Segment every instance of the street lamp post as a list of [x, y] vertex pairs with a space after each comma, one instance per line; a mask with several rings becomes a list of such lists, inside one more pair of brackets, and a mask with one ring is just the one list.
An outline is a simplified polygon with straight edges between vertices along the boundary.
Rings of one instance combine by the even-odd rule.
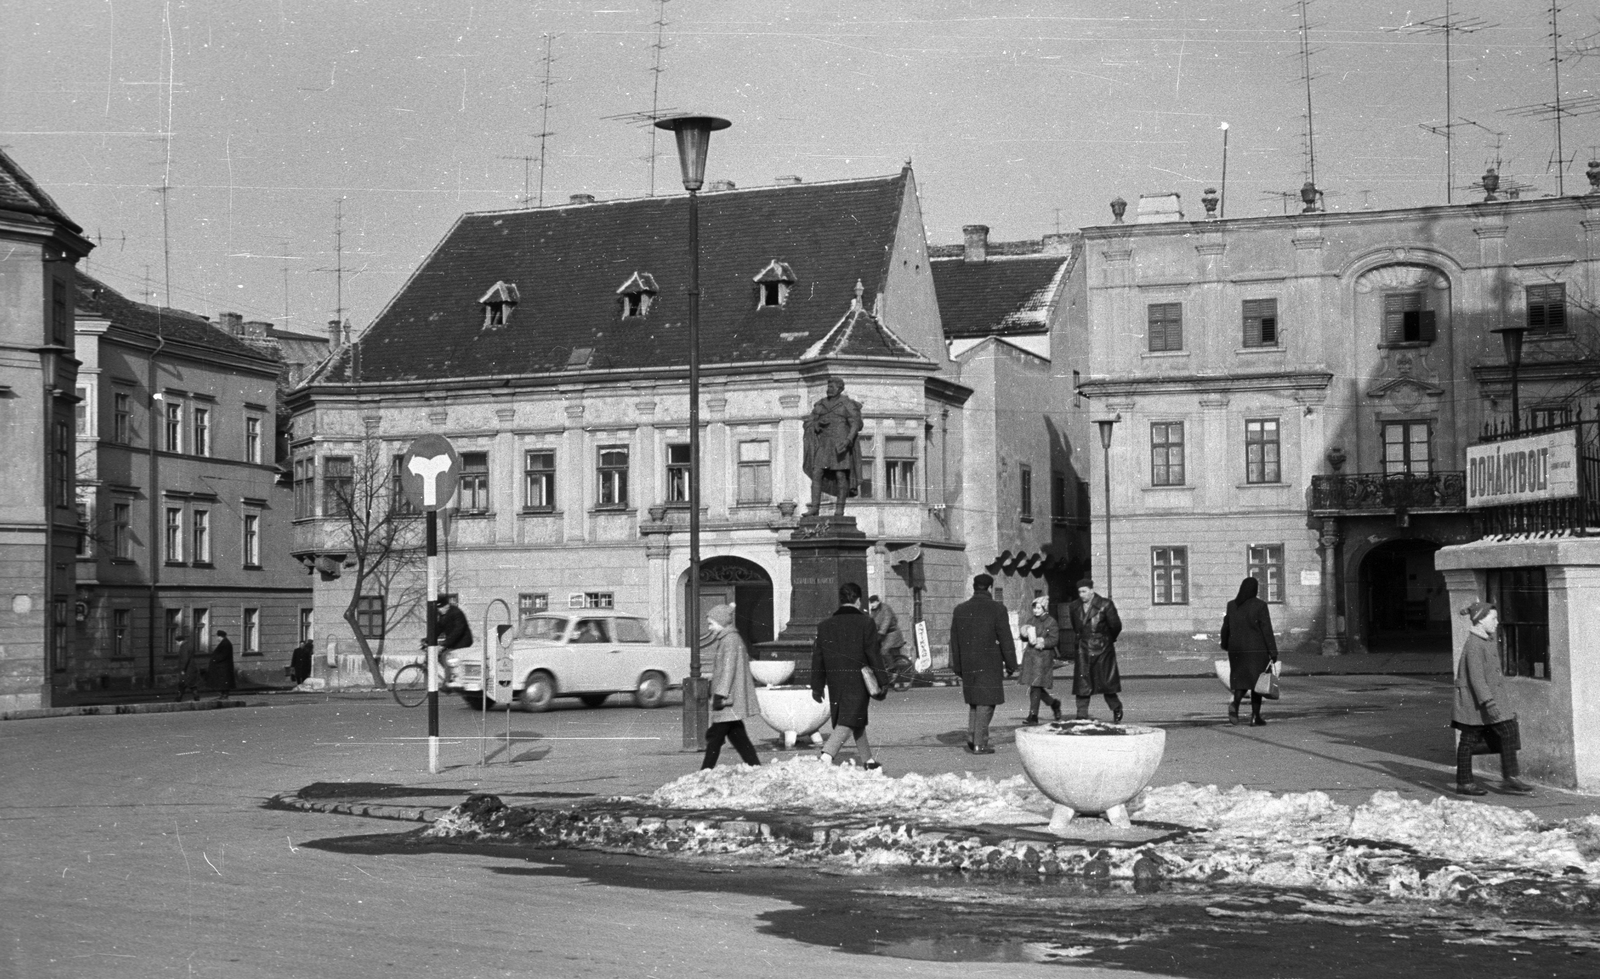
[[1121, 419], [1119, 414], [1096, 419], [1103, 451], [1104, 502], [1105, 514], [1105, 555], [1106, 571], [1105, 586], [1107, 599], [1113, 598], [1113, 576], [1111, 554], [1111, 507], [1110, 498], [1111, 486], [1109, 470], [1109, 453], [1114, 425]]
[[1490, 331], [1500, 335], [1503, 345], [1505, 359], [1510, 369], [1510, 381], [1512, 405], [1512, 433], [1517, 434], [1520, 430], [1519, 371], [1524, 335], [1526, 326], [1505, 326]]
[[699, 239], [698, 192], [703, 185], [710, 133], [730, 127], [729, 120], [703, 115], [678, 115], [657, 120], [656, 127], [674, 132], [680, 161], [683, 184], [688, 193], [689, 311], [688, 349], [689, 369], [689, 534], [690, 548], [688, 578], [689, 589], [686, 637], [690, 652], [690, 675], [683, 682], [683, 748], [704, 749], [709, 715], [709, 683], [703, 678], [698, 638], [700, 627], [700, 463], [699, 408]]

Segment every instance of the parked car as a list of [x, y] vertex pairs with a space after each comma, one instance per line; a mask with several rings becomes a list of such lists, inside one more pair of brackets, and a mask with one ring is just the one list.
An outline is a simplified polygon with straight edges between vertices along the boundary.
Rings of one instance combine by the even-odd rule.
[[[526, 711], [547, 711], [555, 697], [573, 696], [592, 708], [601, 705], [610, 694], [629, 692], [639, 707], [652, 708], [662, 705], [669, 689], [680, 686], [689, 669], [689, 650], [683, 646], [669, 646], [656, 641], [645, 618], [612, 610], [588, 609], [542, 613], [523, 619], [510, 642], [512, 695]], [[443, 688], [460, 693], [470, 705], [481, 708], [484, 695], [482, 651], [474, 646], [450, 651], [443, 657], [447, 674]], [[495, 695], [491, 690], [490, 703], [495, 704]]]

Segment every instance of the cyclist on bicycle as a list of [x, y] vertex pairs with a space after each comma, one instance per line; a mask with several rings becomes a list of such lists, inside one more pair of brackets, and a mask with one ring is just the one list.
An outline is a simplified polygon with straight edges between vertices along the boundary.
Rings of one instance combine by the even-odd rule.
[[474, 638], [466, 617], [460, 608], [454, 604], [449, 596], [441, 595], [437, 600], [436, 632], [423, 645], [439, 645], [439, 663], [442, 669], [445, 665], [445, 654], [452, 650], [472, 646]]

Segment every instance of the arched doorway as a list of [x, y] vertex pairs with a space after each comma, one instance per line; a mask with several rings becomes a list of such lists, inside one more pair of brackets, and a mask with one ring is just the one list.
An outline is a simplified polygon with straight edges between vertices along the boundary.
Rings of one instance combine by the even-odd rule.
[[1361, 561], [1359, 582], [1366, 646], [1371, 652], [1449, 652], [1451, 632], [1449, 599], [1443, 576], [1434, 568], [1434, 556], [1440, 545], [1424, 540], [1409, 539], [1384, 542], [1373, 548]]
[[[702, 560], [700, 578], [700, 611], [686, 635], [702, 634], [706, 611], [719, 604], [733, 604], [735, 608], [735, 627], [748, 648], [753, 650], [756, 643], [769, 642], [775, 638], [772, 582], [765, 570], [753, 562], [738, 557], [718, 556]], [[681, 579], [683, 598], [681, 608], [689, 608], [687, 573]]]

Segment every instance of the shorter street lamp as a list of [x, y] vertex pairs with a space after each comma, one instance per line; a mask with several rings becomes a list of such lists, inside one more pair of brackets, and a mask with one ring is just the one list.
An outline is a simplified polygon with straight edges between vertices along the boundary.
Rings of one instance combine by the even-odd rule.
[[688, 578], [689, 594], [686, 636], [690, 651], [690, 675], [683, 683], [683, 748], [705, 748], [705, 733], [709, 723], [709, 683], [703, 678], [698, 638], [701, 624], [700, 579], [699, 311], [700, 307], [698, 192], [703, 185], [710, 133], [730, 127], [727, 119], [702, 115], [681, 115], [658, 119], [655, 126], [675, 133], [684, 186], [688, 194], [689, 314], [688, 337], [689, 382], [689, 530], [690, 552]]
[[1505, 360], [1510, 369], [1510, 382], [1512, 405], [1512, 434], [1520, 432], [1519, 370], [1526, 326], [1504, 326], [1490, 331], [1500, 335], [1503, 345]]
[[1103, 450], [1103, 467], [1104, 487], [1106, 574], [1105, 582], [1106, 598], [1113, 599], [1113, 576], [1111, 554], [1111, 508], [1109, 462], [1109, 453], [1114, 426], [1120, 419], [1120, 413], [1095, 419], [1099, 432]]

